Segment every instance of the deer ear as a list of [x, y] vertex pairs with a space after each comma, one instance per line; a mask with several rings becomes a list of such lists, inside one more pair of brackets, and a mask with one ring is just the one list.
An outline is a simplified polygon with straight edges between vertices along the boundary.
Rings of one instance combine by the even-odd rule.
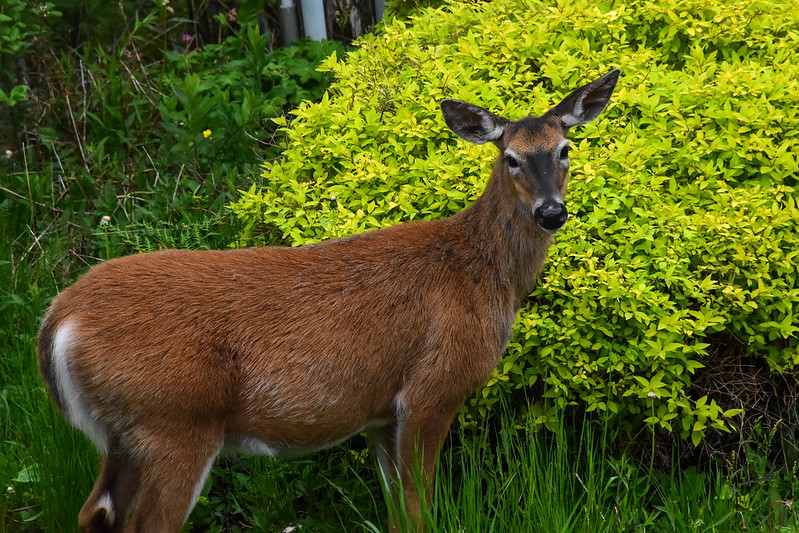
[[447, 99], [440, 102], [443, 116], [449, 128], [460, 137], [467, 141], [478, 144], [497, 141], [502, 137], [505, 127], [510, 121], [494, 114], [480, 107], [457, 100]]
[[567, 97], [551, 111], [560, 118], [566, 129], [591, 122], [599, 116], [607, 105], [618, 81], [620, 73], [620, 69], [615, 69], [600, 78], [576, 90]]

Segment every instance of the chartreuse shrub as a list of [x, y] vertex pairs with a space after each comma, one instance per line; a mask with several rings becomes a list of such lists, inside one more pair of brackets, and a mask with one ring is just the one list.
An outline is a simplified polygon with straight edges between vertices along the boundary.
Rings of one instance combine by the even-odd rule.
[[[770, 0], [681, 0], [671, 2], [509, 1], [498, 4], [452, 2], [405, 20], [389, 21], [380, 35], [364, 37], [344, 62], [333, 56], [323, 64], [337, 79], [320, 103], [301, 105], [285, 128], [289, 144], [283, 158], [265, 167], [261, 187], [254, 186], [231, 206], [245, 226], [245, 237], [259, 237], [263, 242], [298, 245], [418, 219], [446, 217], [461, 210], [481, 193], [497, 150], [460, 142], [446, 128], [438, 110], [439, 99], [451, 97], [473, 102], [511, 118], [542, 113], [576, 87], [618, 66], [624, 73], [609, 108], [599, 120], [572, 133], [573, 152], [568, 224], [558, 235], [541, 282], [520, 313], [513, 339], [493, 378], [474, 401], [479, 409], [491, 405], [500, 387], [519, 388], [543, 381], [550, 406], [560, 407], [581, 402], [585, 408], [676, 432], [698, 443], [708, 428], [724, 429], [738, 410], [718, 405], [713, 396], [691, 396], [691, 375], [728, 342], [766, 359], [773, 372], [794, 372], [799, 364], [799, 211], [796, 188], [799, 171], [799, 11]], [[538, 406], [539, 423], [549, 423], [552, 412]]]

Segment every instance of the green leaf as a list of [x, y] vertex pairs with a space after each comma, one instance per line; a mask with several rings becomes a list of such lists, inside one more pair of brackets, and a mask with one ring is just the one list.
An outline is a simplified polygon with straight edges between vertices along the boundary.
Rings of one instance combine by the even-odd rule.
[[26, 467], [18, 473], [16, 477], [11, 481], [19, 483], [34, 483], [38, 482], [40, 478], [38, 465], [33, 465]]

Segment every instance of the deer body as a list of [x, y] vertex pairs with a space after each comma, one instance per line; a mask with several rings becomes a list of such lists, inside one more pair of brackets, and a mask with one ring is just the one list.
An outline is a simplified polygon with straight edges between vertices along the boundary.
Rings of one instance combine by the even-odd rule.
[[102, 472], [78, 519], [83, 531], [178, 531], [195, 503], [214, 460], [224, 447], [275, 456], [292, 455], [325, 447], [367, 429], [386, 484], [400, 475], [409, 515], [416, 519], [420, 504], [410, 471], [416, 456], [426, 478], [432, 478], [437, 454], [456, 410], [489, 376], [508, 342], [517, 310], [540, 272], [553, 234], [565, 221], [564, 199], [567, 177], [562, 157], [565, 131], [571, 126], [591, 120], [604, 109], [619, 75], [616, 70], [564, 99], [568, 112], [555, 108], [545, 116], [512, 122], [460, 101], [442, 102], [445, 118], [455, 132], [471, 142], [494, 142], [502, 151], [484, 193], [463, 212], [444, 220], [412, 223], [297, 248], [270, 248], [217, 251], [164, 251], [118, 258], [95, 267], [55, 299], [39, 333], [39, 370], [62, 413], [107, 455]]

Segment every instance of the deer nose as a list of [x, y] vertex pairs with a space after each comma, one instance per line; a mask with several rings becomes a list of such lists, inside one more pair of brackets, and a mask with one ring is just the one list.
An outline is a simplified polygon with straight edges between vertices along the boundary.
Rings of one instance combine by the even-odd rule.
[[557, 201], [550, 201], [543, 204], [536, 209], [534, 213], [534, 220], [540, 227], [549, 233], [553, 234], [559, 230], [565, 223], [568, 217], [568, 213], [564, 203]]

